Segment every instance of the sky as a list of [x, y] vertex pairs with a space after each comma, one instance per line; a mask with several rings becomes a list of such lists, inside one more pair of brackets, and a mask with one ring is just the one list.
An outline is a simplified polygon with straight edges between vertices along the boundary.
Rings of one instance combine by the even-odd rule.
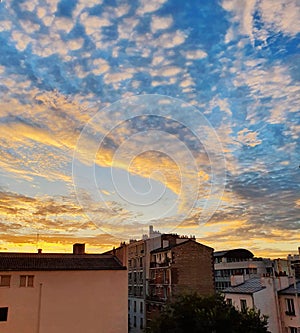
[[22, 1], [1, 0], [0, 8], [0, 251], [34, 251], [40, 248], [49, 252], [70, 252], [73, 242], [86, 243], [87, 252], [102, 252], [130, 239], [138, 239], [147, 232], [150, 224], [160, 231], [196, 236], [199, 242], [219, 250], [241, 247], [251, 250], [256, 256], [283, 257], [290, 253], [296, 253], [300, 242], [300, 171], [299, 167], [300, 103], [300, 4], [298, 0], [223, 0], [218, 1], [140, 0], [39, 0]]

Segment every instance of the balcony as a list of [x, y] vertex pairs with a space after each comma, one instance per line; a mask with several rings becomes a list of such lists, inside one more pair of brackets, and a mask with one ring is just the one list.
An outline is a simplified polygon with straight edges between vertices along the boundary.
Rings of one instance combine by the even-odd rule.
[[163, 297], [160, 297], [156, 295], [147, 295], [146, 300], [148, 301], [162, 303], [166, 302], [167, 299]]
[[155, 262], [150, 262], [150, 268], [160, 268], [169, 267], [170, 265], [170, 261], [166, 261], [161, 263]]

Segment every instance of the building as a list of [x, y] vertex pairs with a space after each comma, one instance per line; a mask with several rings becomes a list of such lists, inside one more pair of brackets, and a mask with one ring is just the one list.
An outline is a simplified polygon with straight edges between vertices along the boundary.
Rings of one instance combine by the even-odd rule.
[[197, 243], [194, 237], [182, 236], [175, 234], [162, 234], [155, 230], [150, 226], [149, 231], [149, 235], [143, 235], [142, 240], [132, 240], [127, 244], [123, 244], [118, 248], [107, 253], [113, 253], [128, 266], [128, 317], [130, 332], [135, 333], [141, 333], [147, 325], [147, 321], [152, 318], [155, 314], [165, 302], [169, 298], [177, 292], [186, 291], [196, 291], [203, 295], [214, 293], [213, 258], [213, 249], [201, 244]]
[[230, 249], [232, 250], [220, 251], [214, 252], [214, 260], [215, 282], [215, 286], [216, 290], [221, 291], [231, 286], [230, 278], [234, 275], [243, 275], [245, 278], [258, 277], [265, 275], [272, 275], [274, 270], [274, 264], [272, 260], [268, 259], [259, 258], [255, 258], [253, 253], [248, 250], [244, 249]]
[[51, 254], [39, 252], [35, 253], [0, 253], [0, 331], [4, 333], [13, 333], [17, 332], [28, 333], [83, 333], [101, 332], [110, 333], [122, 333], [127, 332], [127, 270], [114, 255], [86, 254], [84, 248], [84, 244], [75, 244], [71, 254]]
[[171, 244], [151, 251], [150, 274], [148, 281], [148, 291], [146, 303], [147, 311], [147, 318], [148, 322], [155, 317], [167, 300], [179, 294], [193, 291], [203, 296], [213, 295], [214, 291], [213, 262], [213, 249], [199, 243], [192, 239], [188, 239], [183, 242]]
[[300, 247], [298, 247], [298, 250], [299, 254], [295, 255], [289, 255], [287, 259], [291, 266], [294, 272], [296, 279], [300, 279]]
[[253, 277], [245, 280], [243, 275], [232, 276], [231, 281], [231, 287], [227, 288], [223, 291], [226, 301], [234, 306], [241, 311], [251, 308], [259, 309], [261, 313], [268, 316], [268, 328], [271, 333], [281, 333], [281, 318], [277, 292], [288, 287], [290, 282], [289, 276]]
[[282, 333], [300, 333], [300, 282], [294, 281], [290, 286], [278, 292], [279, 297], [279, 301], [281, 314], [282, 326]]

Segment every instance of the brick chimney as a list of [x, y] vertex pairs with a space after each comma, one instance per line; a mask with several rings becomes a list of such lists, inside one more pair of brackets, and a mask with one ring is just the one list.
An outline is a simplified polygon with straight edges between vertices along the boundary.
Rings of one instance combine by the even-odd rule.
[[243, 284], [245, 282], [244, 275], [232, 275], [230, 278], [231, 286], [234, 287], [232, 286], [237, 286]]
[[77, 244], [73, 244], [73, 254], [78, 255], [86, 254], [85, 253], [85, 244], [83, 243], [75, 243]]

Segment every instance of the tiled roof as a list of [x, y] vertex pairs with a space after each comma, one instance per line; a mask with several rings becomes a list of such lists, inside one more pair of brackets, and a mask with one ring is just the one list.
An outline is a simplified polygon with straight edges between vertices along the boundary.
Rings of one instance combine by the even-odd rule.
[[297, 291], [298, 296], [299, 294], [300, 296], [300, 282], [299, 280], [296, 284], [296, 289], [294, 285], [294, 284], [285, 289], [284, 289], [280, 291], [279, 290], [279, 294], [290, 295], [295, 295]]
[[262, 285], [261, 280], [260, 278], [250, 278], [243, 283], [239, 285], [227, 288], [222, 292], [225, 293], [244, 294], [252, 294], [259, 291], [263, 290], [265, 287]]
[[77, 255], [71, 254], [54, 254], [14, 253], [0, 253], [0, 271], [32, 271], [73, 270], [118, 270], [127, 269], [119, 261], [117, 258], [112, 255], [106, 255], [98, 254], [100, 255], [88, 254]]

